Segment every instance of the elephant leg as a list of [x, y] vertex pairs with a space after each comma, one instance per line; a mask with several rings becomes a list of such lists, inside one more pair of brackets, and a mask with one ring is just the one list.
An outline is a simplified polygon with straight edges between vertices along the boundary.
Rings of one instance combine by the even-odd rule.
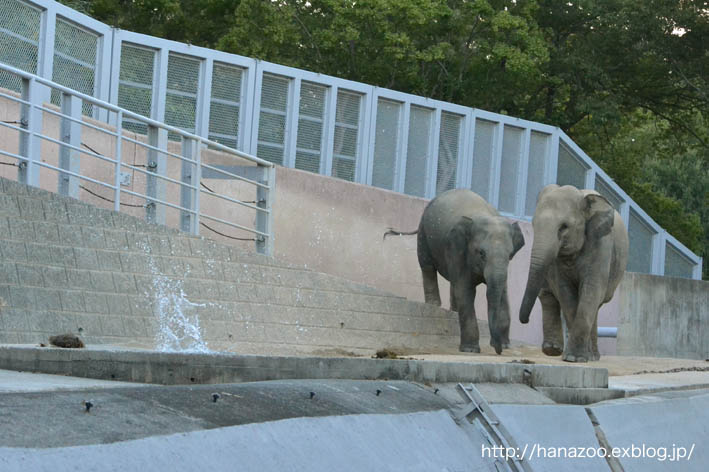
[[422, 273], [423, 284], [425, 303], [440, 306], [441, 302], [438, 284], [438, 278], [435, 261], [428, 245], [426, 234], [422, 226], [420, 226], [417, 236], [417, 253], [419, 265]]
[[455, 296], [453, 285], [451, 283], [450, 288], [450, 311], [458, 312], [458, 305]]
[[458, 309], [461, 339], [459, 351], [466, 352], [480, 353], [479, 338], [479, 331], [474, 308], [475, 290], [470, 281], [466, 279], [465, 280], [453, 281], [451, 283]]
[[594, 317], [594, 322], [590, 334], [590, 347], [592, 360], [596, 361], [600, 359], [600, 353], [598, 347], [598, 322], [597, 317]]
[[433, 267], [421, 268], [422, 273], [425, 303], [440, 306], [441, 302], [438, 281], [437, 271]]
[[540, 290], [539, 298], [542, 306], [543, 318], [543, 340], [542, 349], [543, 353], [549, 356], [558, 356], [562, 354], [564, 345], [563, 336], [560, 305], [553, 293], [546, 289]]
[[579, 290], [578, 303], [573, 317], [567, 317], [568, 341], [568, 345], [566, 346], [563, 359], [572, 362], [585, 362], [594, 359], [593, 348], [594, 341], [592, 332], [597, 325], [598, 308], [601, 304], [602, 298], [601, 290], [596, 288], [599, 284], [587, 281], [582, 281]]
[[[561, 283], [558, 292], [559, 296], [558, 301], [566, 324], [567, 338], [563, 349], [562, 360], [570, 362], [587, 362], [590, 357], [587, 347], [588, 338], [579, 343], [584, 333], [590, 333], [590, 326], [585, 327], [583, 321], [579, 323], [579, 319], [578, 311], [580, 306], [578, 293], [574, 287], [569, 283]], [[563, 340], [563, 332], [561, 336]]]

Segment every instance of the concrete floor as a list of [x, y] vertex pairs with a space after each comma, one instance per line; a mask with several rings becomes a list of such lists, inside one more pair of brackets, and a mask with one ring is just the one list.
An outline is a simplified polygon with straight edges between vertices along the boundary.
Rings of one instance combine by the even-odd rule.
[[[205, 468], [264, 471], [277, 470], [339, 471], [380, 470], [495, 470], [501, 460], [483, 452], [489, 444], [479, 428], [467, 421], [454, 422], [455, 413], [466, 403], [454, 392], [454, 384], [429, 384], [384, 380], [286, 380], [213, 385], [162, 386], [0, 370], [0, 471], [126, 470], [130, 469], [187, 471]], [[610, 470], [608, 461], [599, 458], [539, 457], [539, 450], [599, 448], [598, 430], [602, 431], [608, 445], [630, 453], [615, 460], [626, 470], [707, 470], [709, 451], [702, 451], [700, 440], [709, 436], [709, 363], [702, 361], [607, 356], [587, 366], [609, 369], [609, 388], [619, 388], [634, 396], [587, 406], [557, 405], [539, 392], [521, 384], [478, 384], [478, 388], [520, 448], [531, 448], [525, 462], [526, 470]], [[463, 354], [410, 354], [414, 359], [450, 363], [504, 363], [523, 360], [546, 365], [570, 365], [538, 353], [532, 347], [517, 347], [500, 356]], [[648, 446], [664, 452], [666, 458], [648, 457]], [[641, 456], [632, 457], [633, 447], [646, 447]], [[86, 413], [85, 401], [94, 404]], [[106, 346], [90, 346], [99, 352]]]

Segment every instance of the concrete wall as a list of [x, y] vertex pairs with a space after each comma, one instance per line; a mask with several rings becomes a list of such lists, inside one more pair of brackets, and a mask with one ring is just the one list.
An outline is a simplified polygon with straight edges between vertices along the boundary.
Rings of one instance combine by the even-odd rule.
[[[279, 167], [277, 171], [277, 197], [275, 205], [275, 254], [277, 258], [359, 282], [414, 300], [423, 301], [422, 281], [416, 253], [416, 236], [402, 236], [381, 238], [389, 226], [401, 230], [413, 230], [417, 228], [427, 200], [298, 170]], [[525, 240], [525, 245], [515, 256], [509, 265], [508, 286], [512, 322], [510, 335], [512, 339], [542, 345], [542, 320], [540, 303], [536, 303], [528, 325], [522, 325], [518, 320], [518, 312], [525, 289], [534, 231], [529, 221], [519, 221]], [[599, 315], [599, 326], [616, 326], [618, 307], [618, 295], [601, 309]], [[487, 319], [487, 305], [484, 285], [479, 285], [476, 298], [476, 313], [479, 319]], [[602, 354], [615, 354], [615, 339], [601, 337], [599, 344]], [[449, 283], [439, 276], [439, 285], [443, 306], [449, 308]]]
[[458, 321], [454, 313], [392, 295], [339, 278], [210, 241], [31, 187], [0, 178], [0, 343], [46, 343], [49, 336], [68, 331], [79, 332], [87, 342], [153, 347], [166, 324], [177, 338], [184, 338], [173, 349], [199, 348], [198, 340], [184, 327], [198, 323], [208, 348], [246, 353], [310, 353], [323, 350], [369, 354], [380, 348], [426, 352], [456, 351], [459, 341]]
[[[115, 132], [115, 128], [96, 120], [83, 117], [84, 122], [94, 127], [82, 126], [80, 134], [81, 149], [112, 159], [116, 159], [116, 138], [103, 131]], [[255, 211], [202, 193], [201, 210], [210, 216], [239, 223], [248, 227], [255, 227]], [[113, 185], [115, 164], [78, 151], [72, 151], [73, 158], [78, 160], [80, 173], [104, 184]], [[80, 187], [75, 197], [100, 208], [113, 209], [114, 191], [110, 188], [90, 181], [75, 179]], [[226, 196], [246, 201], [256, 201], [256, 187], [240, 181], [204, 178], [203, 182], [210, 188]], [[145, 169], [149, 159], [148, 150], [139, 144], [123, 140], [121, 150], [121, 162], [139, 169]], [[252, 162], [212, 150], [202, 150], [202, 162], [212, 166], [256, 166]], [[146, 218], [145, 199], [125, 193], [121, 195], [121, 212], [141, 218]], [[123, 167], [121, 171], [130, 176], [130, 184], [121, 186], [123, 190], [146, 194], [147, 178], [144, 172]], [[17, 154], [19, 150], [20, 135], [18, 131], [5, 127], [0, 127], [0, 149]], [[55, 167], [59, 166], [60, 145], [47, 140], [40, 140], [42, 162]], [[0, 96], [0, 120], [14, 122], [20, 119], [20, 104]], [[42, 134], [60, 141], [60, 118], [54, 114], [43, 113]], [[59, 174], [51, 168], [39, 167], [40, 188], [57, 193]], [[253, 238], [253, 234], [207, 219], [202, 219], [210, 228], [234, 238]], [[160, 180], [164, 193], [163, 199], [172, 204], [180, 205], [181, 185]], [[18, 168], [7, 164], [16, 164], [16, 159], [0, 155], [0, 177], [17, 180]], [[168, 178], [180, 181], [182, 161], [173, 156], [165, 155]], [[201, 230], [210, 238], [227, 241], [231, 244], [252, 251], [255, 243], [225, 238], [203, 226]], [[180, 228], [180, 211], [172, 208], [160, 208], [164, 213], [163, 221], [168, 227]], [[145, 136], [124, 130], [123, 137], [142, 143], [148, 142]], [[181, 142], [168, 141], [168, 151], [177, 155], [182, 155]], [[45, 107], [58, 112], [60, 108], [45, 102]], [[3, 93], [19, 96], [13, 92], [2, 88]]]
[[620, 287], [620, 304], [617, 349], [620, 355], [640, 355], [656, 357], [671, 357], [697, 359], [709, 359], [709, 282], [682, 278], [662, 277], [637, 273], [627, 273]]
[[[412, 300], [423, 301], [422, 282], [416, 254], [416, 236], [409, 236], [381, 238], [388, 227], [409, 230], [416, 229], [427, 200], [373, 187], [288, 168], [278, 167], [274, 208], [275, 258], [297, 266], [334, 275]], [[520, 325], [517, 316], [525, 286], [533, 237], [532, 225], [527, 221], [520, 221], [526, 243], [510, 263], [508, 285], [512, 323], [510, 335], [512, 339], [541, 345], [542, 335], [541, 310], [538, 301], [532, 312], [529, 325]], [[213, 216], [237, 221], [245, 225], [254, 225], [254, 212], [207, 196], [201, 203], [202, 210]], [[255, 198], [254, 188], [238, 181], [206, 177], [203, 182], [214, 191], [247, 201]], [[98, 180], [112, 183], [112, 166], [89, 156], [81, 156], [81, 172]], [[84, 128], [81, 141], [101, 154], [113, 156], [114, 140], [95, 130]], [[125, 142], [122, 152], [122, 161], [142, 167], [147, 161], [147, 154], [141, 146]], [[602, 308], [599, 317], [599, 326], [617, 326], [618, 296]], [[215, 241], [253, 251], [253, 242], [238, 241], [201, 227], [201, 234]], [[244, 161], [236, 162], [220, 153], [210, 151], [204, 153], [205, 162], [215, 165], [245, 165]], [[19, 106], [0, 97], [0, 117], [8, 121], [19, 117]], [[482, 285], [477, 288], [476, 312], [479, 319], [487, 320], [486, 288]], [[112, 209], [113, 204], [81, 189], [79, 198], [100, 208]], [[57, 172], [44, 169], [41, 174], [41, 187], [56, 192]], [[16, 132], [0, 127], [0, 138], [13, 153], [19, 140]], [[43, 160], [53, 165], [58, 161], [58, 145], [44, 143], [42, 149]], [[145, 179], [140, 172], [133, 170], [131, 184], [124, 189], [144, 192]], [[47, 133], [58, 138], [59, 122], [57, 117], [47, 114], [44, 125]], [[250, 234], [207, 221], [210, 227], [233, 237], [244, 237]], [[615, 354], [615, 339], [604, 338], [598, 341], [602, 354]], [[443, 307], [449, 308], [449, 283], [438, 277]], [[100, 195], [111, 197], [111, 190], [85, 181], [84, 186]], [[168, 208], [166, 216], [167, 225], [179, 227], [179, 213]], [[145, 209], [122, 205], [122, 212], [138, 217], [144, 217]], [[16, 180], [17, 168], [0, 165], [0, 175]], [[171, 183], [166, 192], [174, 203], [179, 203], [179, 188]], [[179, 162], [172, 158], [170, 177], [179, 179]], [[128, 196], [125, 202], [133, 205], [143, 203], [141, 199]], [[181, 153], [177, 143], [170, 143], [170, 152]], [[96, 126], [107, 128], [104, 124], [86, 119]], [[132, 133], [125, 135], [138, 140], [144, 139]]]

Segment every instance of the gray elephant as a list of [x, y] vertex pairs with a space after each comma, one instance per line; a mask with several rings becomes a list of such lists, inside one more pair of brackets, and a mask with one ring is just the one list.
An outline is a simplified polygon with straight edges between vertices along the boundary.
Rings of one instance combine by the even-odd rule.
[[[528, 280], [519, 315], [520, 323], [527, 323], [536, 298], [540, 298], [543, 315], [543, 352], [551, 357], [563, 354], [563, 360], [573, 362], [583, 362], [600, 359], [597, 343], [597, 319], [600, 306], [611, 300], [627, 266], [629, 242], [626, 228], [620, 216], [606, 199], [593, 190], [580, 190], [572, 186], [560, 186], [553, 184], [545, 187], [539, 194], [533, 222], [534, 236]], [[567, 337], [565, 346], [560, 310], [566, 323]]]
[[508, 263], [524, 244], [524, 239], [519, 225], [502, 218], [495, 209], [481, 197], [469, 190], [457, 189], [442, 193], [429, 203], [423, 213], [418, 230], [404, 233], [391, 230], [385, 234], [418, 234], [417, 249], [419, 264], [422, 272], [425, 302], [440, 306], [441, 302], [437, 278], [437, 272], [450, 282], [451, 310], [459, 313], [461, 339], [460, 350], [466, 352], [480, 352], [478, 327], [474, 307], [476, 285], [487, 283], [488, 319], [491, 337], [490, 343], [499, 355], [504, 347], [509, 347], [509, 335], [510, 319], [507, 289]]

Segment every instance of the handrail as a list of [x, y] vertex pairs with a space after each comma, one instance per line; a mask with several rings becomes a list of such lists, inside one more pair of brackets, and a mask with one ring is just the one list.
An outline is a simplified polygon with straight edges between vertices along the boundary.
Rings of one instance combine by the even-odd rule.
[[[79, 181], [86, 181], [113, 191], [113, 209], [121, 212], [121, 194], [145, 200], [145, 215], [149, 220], [165, 223], [165, 209], [178, 210], [181, 229], [199, 235], [200, 219], [205, 219], [254, 234], [257, 251], [271, 255], [273, 248], [272, 219], [272, 203], [274, 188], [275, 165], [268, 161], [228, 147], [211, 140], [138, 114], [0, 62], [0, 69], [21, 79], [22, 93], [20, 98], [0, 91], [0, 97], [17, 103], [20, 110], [19, 127], [8, 123], [0, 123], [3, 127], [16, 131], [20, 138], [19, 152], [15, 153], [8, 149], [0, 149], [0, 154], [18, 160], [18, 180], [31, 185], [39, 185], [39, 169], [51, 169], [59, 175], [59, 193], [78, 197]], [[249, 185], [255, 190], [257, 205], [201, 186], [203, 168]], [[262, 177], [246, 174], [249, 178], [204, 163], [201, 155], [204, 149], [227, 154], [232, 158], [250, 162], [262, 169]], [[97, 132], [115, 142], [111, 151], [105, 155], [91, 148], [82, 149], [81, 136], [83, 129]], [[113, 173], [108, 183], [78, 167], [78, 155], [110, 164]], [[116, 127], [91, 124], [81, 115], [85, 104], [91, 104], [115, 115]], [[248, 227], [230, 220], [235, 213], [230, 210], [224, 213], [218, 209], [230, 203], [256, 212], [255, 227]], [[126, 161], [122, 155], [124, 141], [133, 144], [148, 160], [147, 168]], [[127, 135], [123, 125], [125, 118], [146, 125], [150, 131], [145, 142], [133, 138], [133, 133]], [[141, 182], [145, 182], [145, 190], [122, 188], [121, 179], [122, 169], [142, 175]], [[43, 141], [59, 149], [58, 164], [46, 163], [40, 155], [40, 145]], [[61, 92], [62, 102], [59, 111], [44, 104], [47, 97], [44, 87]], [[44, 120], [48, 115], [59, 121], [59, 136], [46, 130]], [[169, 150], [169, 145], [179, 145], [180, 141], [168, 140], [168, 132], [179, 136], [183, 145], [180, 153]], [[178, 205], [172, 201], [175, 195], [166, 191], [168, 185], [179, 187]], [[220, 200], [209, 200], [209, 209], [200, 203], [200, 195], [209, 195]], [[206, 227], [222, 236], [232, 238], [214, 229]]]
[[266, 167], [273, 167], [276, 165], [271, 162], [229, 147], [195, 134], [187, 132], [179, 128], [152, 119], [80, 92], [61, 85], [57, 83], [0, 62], [0, 69], [1, 69], [28, 80], [32, 79], [37, 82], [48, 87], [71, 95], [115, 113], [121, 112], [124, 117], [132, 118], [152, 126], [164, 129], [170, 132], [178, 134], [186, 138], [206, 143], [211, 147], [236, 155], [241, 158], [246, 159]]

